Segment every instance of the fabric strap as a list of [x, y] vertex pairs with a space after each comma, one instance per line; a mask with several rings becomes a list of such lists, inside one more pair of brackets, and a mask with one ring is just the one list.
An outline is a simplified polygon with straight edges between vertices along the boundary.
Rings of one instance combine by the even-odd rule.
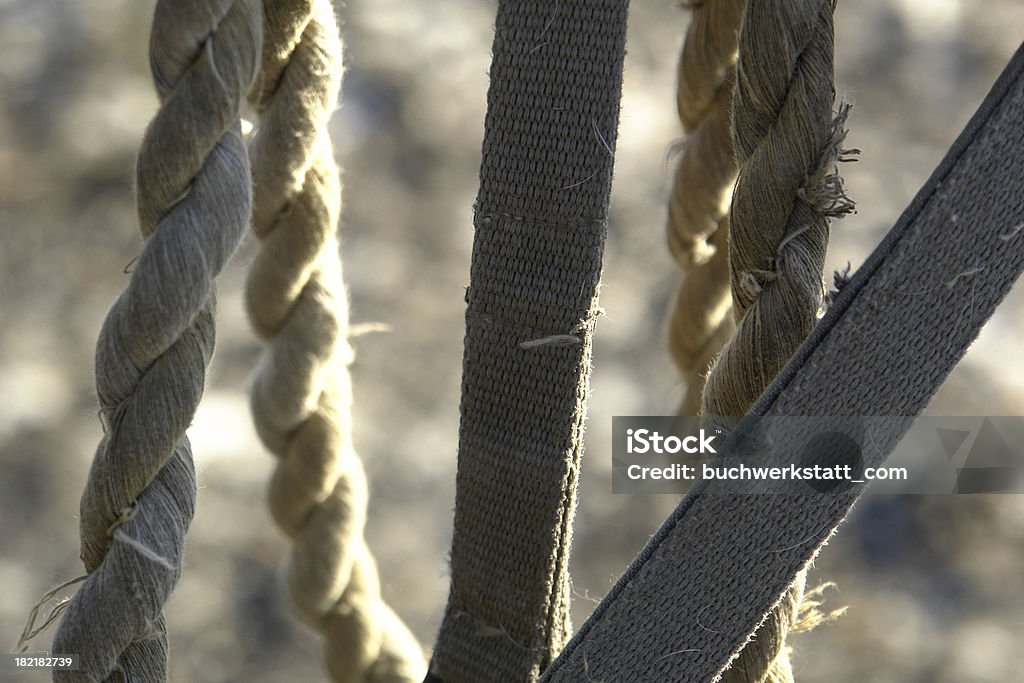
[[[1018, 51], [958, 140], [883, 242], [844, 287], [814, 331], [748, 415], [869, 415], [914, 416], [921, 412], [1024, 269], [1024, 48]], [[848, 512], [862, 490], [843, 496], [723, 495], [721, 484], [700, 482], [683, 501], [544, 675], [542, 681], [715, 681], [803, 567], [808, 564]], [[865, 435], [875, 447], [864, 451], [865, 466], [876, 466], [886, 459], [904, 431]]]
[[552, 3], [545, 0], [509, 0], [498, 3], [479, 192], [474, 213], [475, 234], [467, 305], [454, 533], [452, 542], [450, 595], [427, 681], [533, 681], [568, 639], [570, 602], [567, 565], [589, 375], [592, 333], [605, 237], [620, 100], [628, 0], [594, 0], [584, 3]]

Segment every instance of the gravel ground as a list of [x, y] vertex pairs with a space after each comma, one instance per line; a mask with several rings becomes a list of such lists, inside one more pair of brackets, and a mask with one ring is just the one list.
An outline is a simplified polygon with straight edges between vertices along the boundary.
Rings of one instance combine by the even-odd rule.
[[[463, 292], [467, 279], [494, 3], [486, 0], [349, 0], [343, 8], [348, 68], [342, 102], [331, 128], [345, 173], [343, 252], [355, 323], [382, 322], [392, 331], [357, 338], [355, 438], [370, 477], [372, 496], [367, 534], [381, 567], [385, 593], [425, 645], [432, 642], [447, 593], [446, 554], [450, 542], [462, 343]], [[13, 647], [30, 606], [47, 588], [79, 573], [76, 507], [100, 431], [92, 385], [92, 348], [105, 311], [125, 283], [124, 269], [140, 248], [131, 188], [133, 156], [155, 104], [149, 81], [145, 39], [153, 3], [124, 0], [0, 0], [0, 334], [0, 647]], [[793, 639], [795, 668], [802, 682], [978, 682], [1019, 680], [1024, 658], [1016, 643], [1024, 627], [1024, 496], [868, 496], [820, 558], [810, 580], [838, 582], [829, 604], [851, 605], [846, 617]], [[610, 416], [671, 413], [683, 389], [665, 350], [665, 312], [680, 279], [664, 245], [664, 209], [671, 173], [666, 151], [680, 135], [674, 107], [674, 67], [688, 15], [669, 0], [634, 1], [602, 302], [607, 312], [596, 332], [592, 398], [574, 548], [575, 622], [580, 623], [677, 501], [674, 497], [610, 494]], [[252, 432], [245, 395], [248, 376], [261, 352], [245, 321], [239, 292], [255, 247], [249, 242], [236, 255], [220, 282], [218, 347], [203, 404], [191, 431], [202, 488], [184, 576], [168, 610], [174, 653], [172, 681], [321, 681], [317, 638], [294, 622], [281, 592], [285, 545], [262, 503], [272, 463]], [[837, 8], [837, 91], [854, 104], [848, 143], [863, 150], [860, 162], [842, 169], [859, 212], [835, 224], [829, 268], [861, 263], [934, 168], [1024, 36], [1024, 6], [1016, 0], [956, 0], [847, 2]], [[1024, 401], [1020, 347], [1024, 302], [1017, 290], [997, 314], [929, 409], [935, 415], [1021, 414]]]

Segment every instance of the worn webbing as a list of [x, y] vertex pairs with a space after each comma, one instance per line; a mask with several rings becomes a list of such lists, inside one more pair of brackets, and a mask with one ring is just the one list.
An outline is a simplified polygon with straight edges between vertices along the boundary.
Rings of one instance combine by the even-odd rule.
[[[884, 241], [840, 293], [831, 309], [749, 414], [756, 415], [916, 415], [922, 410], [1024, 268], [1024, 47], [1016, 55], [956, 143]], [[702, 482], [687, 496], [545, 674], [544, 681], [713, 681], [801, 569], [808, 563], [848, 512], [857, 496], [722, 496], [720, 484]], [[865, 466], [878, 466], [892, 450], [900, 433], [866, 434]]]
[[595, 318], [619, 109], [628, 0], [595, 0], [584, 3], [508, 0], [498, 4], [479, 192], [474, 213], [475, 235], [467, 303], [455, 520], [451, 559], [451, 593], [433, 656], [429, 681], [533, 681], [565, 642], [570, 632], [567, 562], [589, 374], [592, 326]]

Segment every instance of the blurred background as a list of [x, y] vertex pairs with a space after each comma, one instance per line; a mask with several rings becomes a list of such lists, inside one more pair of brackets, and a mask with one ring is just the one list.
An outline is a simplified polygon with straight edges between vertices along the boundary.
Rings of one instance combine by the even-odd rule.
[[[446, 555], [451, 535], [464, 303], [495, 2], [483, 0], [349, 0], [339, 10], [345, 25], [347, 76], [332, 132], [345, 175], [342, 247], [355, 324], [381, 322], [392, 330], [355, 339], [356, 442], [369, 474], [372, 492], [367, 536], [381, 566], [384, 593], [429, 648], [447, 595]], [[145, 125], [155, 110], [146, 55], [152, 0], [0, 0], [0, 563], [0, 648], [13, 648], [30, 607], [47, 588], [79, 574], [76, 509], [99, 432], [92, 378], [92, 348], [105, 311], [127, 281], [124, 270], [141, 248], [132, 194], [133, 160]], [[818, 560], [810, 581], [836, 581], [827, 606], [851, 606], [846, 617], [791, 640], [798, 680], [811, 682], [969, 682], [1022, 680], [1024, 615], [1024, 496], [867, 496]], [[596, 331], [592, 393], [573, 558], [574, 620], [579, 625], [678, 500], [673, 497], [610, 494], [610, 432], [612, 415], [670, 414], [683, 389], [665, 349], [665, 315], [680, 278], [664, 244], [664, 209], [673, 166], [667, 151], [681, 133], [675, 117], [675, 64], [689, 16], [671, 0], [633, 2], [602, 304], [607, 311]], [[169, 605], [174, 681], [321, 681], [318, 639], [294, 622], [281, 588], [286, 545], [262, 502], [273, 462], [255, 438], [247, 410], [246, 382], [262, 350], [247, 327], [239, 293], [255, 247], [250, 239], [237, 254], [219, 282], [218, 345], [202, 406], [190, 431], [202, 486], [183, 578]], [[841, 1], [836, 18], [837, 92], [854, 103], [847, 145], [863, 150], [860, 161], [842, 168], [859, 213], [834, 224], [828, 267], [857, 266], [889, 228], [943, 155], [1024, 37], [1024, 5], [1017, 0]], [[1017, 290], [1000, 310], [929, 409], [935, 415], [1021, 414], [1024, 407], [1024, 300]]]

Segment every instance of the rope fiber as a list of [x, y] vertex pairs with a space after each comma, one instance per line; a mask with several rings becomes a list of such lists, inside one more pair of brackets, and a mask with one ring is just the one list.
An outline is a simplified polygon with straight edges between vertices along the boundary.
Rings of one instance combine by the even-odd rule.
[[[739, 171], [730, 209], [729, 257], [732, 295], [737, 327], [709, 372], [703, 396], [702, 415], [719, 417], [744, 416], [812, 330], [822, 306], [824, 294], [823, 267], [829, 232], [829, 218], [851, 212], [854, 204], [845, 196], [835, 163], [843, 158], [845, 105], [834, 118], [833, 29], [834, 0], [797, 0], [781, 3], [764, 0], [748, 0], [740, 37], [732, 115], [733, 139]], [[785, 640], [798, 621], [809, 625], [821, 619], [812, 605], [802, 605], [806, 575], [804, 568], [721, 678], [726, 683], [791, 683], [793, 676]]]
[[803, 0], [781, 3], [750, 0], [742, 28], [733, 113], [735, 149], [740, 168], [730, 210], [730, 274], [737, 329], [709, 373], [702, 409], [703, 415], [743, 416], [814, 326], [824, 297], [823, 273], [829, 218], [850, 212], [854, 205], [845, 197], [834, 165], [842, 156], [846, 107], [833, 120], [833, 0]]
[[342, 45], [330, 0], [266, 0], [264, 7], [265, 37], [259, 78], [249, 97], [260, 116], [250, 148], [254, 188], [253, 229], [263, 244], [248, 275], [246, 302], [252, 327], [270, 346], [254, 378], [251, 399], [254, 422], [263, 443], [279, 459], [268, 491], [272, 516], [294, 543], [287, 584], [299, 613], [324, 636], [326, 666], [334, 681], [403, 683], [422, 680], [426, 667], [420, 647], [401, 620], [381, 598], [377, 568], [363, 536], [367, 504], [367, 481], [352, 442], [349, 328], [336, 231], [341, 207], [339, 174], [327, 129], [341, 86]]
[[95, 375], [104, 434], [96, 452], [80, 506], [81, 557], [89, 577], [67, 605], [54, 640], [53, 651], [80, 654], [80, 670], [53, 672], [60, 683], [107, 681], [161, 682], [167, 679], [168, 647], [163, 608], [180, 575], [185, 535], [195, 511], [196, 481], [190, 444], [185, 434], [202, 394], [215, 339], [213, 281], [244, 235], [250, 216], [249, 164], [240, 129], [239, 109], [255, 76], [261, 41], [260, 9], [256, 0], [220, 0], [202, 3], [161, 0], [156, 6], [150, 45], [150, 64], [161, 105], [143, 138], [137, 164], [137, 203], [143, 246], [127, 286], [106, 315], [97, 343]]
[[692, 14], [678, 66], [677, 108], [680, 120], [687, 135], [677, 167], [669, 205], [667, 232], [670, 251], [685, 275], [671, 314], [669, 329], [669, 346], [673, 359], [686, 378], [686, 392], [679, 414], [698, 415], [707, 368], [733, 330], [729, 284], [728, 241], [728, 206], [737, 171], [731, 136], [731, 109], [740, 24], [746, 0], [705, 0], [691, 4]]

